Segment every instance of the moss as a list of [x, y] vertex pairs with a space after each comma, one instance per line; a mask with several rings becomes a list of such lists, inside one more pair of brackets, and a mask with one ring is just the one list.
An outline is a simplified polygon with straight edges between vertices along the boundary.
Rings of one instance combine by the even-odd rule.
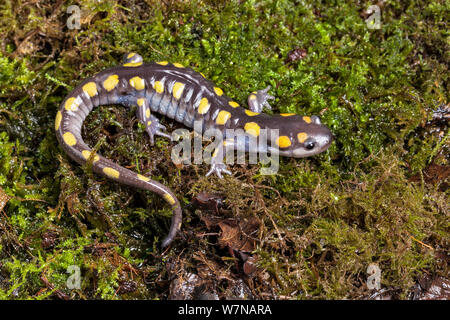
[[[373, 3], [338, 0], [332, 5], [310, 1], [201, 1], [163, 3], [159, 1], [83, 1], [81, 29], [68, 30], [66, 4], [41, 1], [38, 7], [18, 0], [1, 3], [0, 92], [0, 195], [7, 201], [0, 210], [0, 280], [0, 298], [37, 299], [61, 298], [88, 299], [167, 298], [173, 270], [186, 269], [201, 276], [215, 274], [219, 280], [214, 286], [227, 293], [232, 285], [231, 279], [244, 279], [256, 298], [285, 297], [296, 299], [361, 299], [371, 294], [366, 285], [368, 264], [375, 263], [381, 268], [382, 286], [396, 292], [395, 298], [407, 298], [413, 284], [424, 273], [447, 276], [448, 270], [439, 253], [448, 254], [448, 176], [438, 174], [436, 180], [426, 176], [431, 165], [447, 169], [449, 157], [448, 123], [437, 117], [437, 110], [448, 108], [448, 45], [445, 21], [450, 7], [443, 1], [407, 1], [383, 4], [380, 30], [369, 29], [364, 21], [364, 10]], [[143, 127], [137, 124], [134, 110], [112, 105], [92, 111], [82, 129], [85, 141], [103, 155], [120, 164], [169, 186], [182, 202], [184, 215], [182, 235], [164, 255], [158, 245], [170, 226], [170, 208], [156, 195], [115, 184], [92, 173], [88, 165], [81, 167], [69, 160], [57, 143], [52, 127], [58, 105], [81, 80], [119, 62], [124, 52], [140, 52], [146, 61], [161, 60], [179, 62], [205, 74], [243, 107], [249, 92], [272, 85], [273, 113], [319, 114], [336, 138], [329, 151], [309, 159], [281, 159], [280, 171], [274, 176], [261, 176], [260, 165], [233, 166], [234, 175], [223, 180], [205, 177], [207, 165], [177, 166], [168, 161], [172, 144], [161, 138], [151, 147]], [[242, 261], [220, 246], [218, 227], [204, 225], [211, 218], [234, 219], [241, 225], [253, 217], [261, 224], [253, 236], [256, 246], [250, 255], [257, 260], [257, 272], [251, 277], [243, 273]], [[218, 195], [225, 200], [219, 210], [213, 213], [196, 208], [191, 202], [201, 191]], [[79, 266], [82, 274], [81, 289], [67, 289], [68, 266]], [[299, 47], [307, 53], [296, 61], [288, 61], [288, 53]], [[182, 126], [167, 119], [162, 120], [170, 131]]]

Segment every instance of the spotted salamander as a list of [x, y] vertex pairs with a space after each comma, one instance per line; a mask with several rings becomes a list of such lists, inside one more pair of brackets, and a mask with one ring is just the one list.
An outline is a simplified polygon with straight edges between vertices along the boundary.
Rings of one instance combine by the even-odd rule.
[[[144, 64], [141, 56], [136, 53], [125, 54], [123, 64], [103, 71], [84, 81], [71, 92], [62, 102], [56, 115], [55, 126], [57, 138], [64, 151], [74, 160], [80, 164], [91, 163], [93, 171], [121, 183], [157, 193], [172, 207], [173, 214], [169, 233], [162, 242], [162, 248], [171, 243], [181, 226], [182, 216], [181, 206], [174, 193], [168, 188], [150, 178], [127, 169], [101, 156], [84, 143], [81, 134], [82, 123], [94, 107], [102, 105], [117, 104], [128, 106], [137, 106], [137, 117], [144, 125], [153, 145], [155, 136], [172, 137], [165, 132], [165, 128], [154, 114], [159, 113], [177, 121], [195, 130], [194, 121], [200, 121], [202, 125], [200, 134], [209, 128], [215, 128], [224, 132], [228, 129], [241, 129], [248, 135], [258, 139], [263, 129], [279, 129], [276, 141], [267, 135], [268, 146], [263, 150], [255, 151], [276, 153], [282, 156], [301, 158], [317, 154], [327, 149], [332, 141], [332, 135], [329, 129], [322, 125], [318, 116], [302, 116], [290, 113], [271, 115], [261, 113], [264, 106], [270, 109], [268, 100], [275, 98], [267, 94], [269, 88], [253, 92], [248, 97], [249, 110], [242, 107], [224, 94], [223, 90], [206, 79], [203, 75], [178, 63], [170, 63], [166, 61]], [[223, 173], [230, 174], [223, 161], [225, 145], [233, 144], [234, 149], [249, 152], [248, 143], [240, 144], [234, 139], [225, 136], [213, 153], [210, 170], [207, 175], [214, 173], [221, 178]], [[270, 145], [269, 141], [275, 141], [275, 145]]]

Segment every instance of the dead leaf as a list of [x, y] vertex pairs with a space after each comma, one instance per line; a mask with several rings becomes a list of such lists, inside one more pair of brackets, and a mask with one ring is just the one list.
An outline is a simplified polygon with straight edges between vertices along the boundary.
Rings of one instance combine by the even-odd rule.
[[2, 188], [0, 186], [0, 212], [5, 207], [10, 198]]
[[259, 229], [260, 223], [258, 219], [254, 217], [240, 221], [236, 219], [227, 219], [220, 222], [218, 224], [222, 232], [219, 240], [219, 244], [223, 246], [227, 246], [234, 250], [240, 251], [249, 252], [253, 251], [255, 247], [255, 239], [256, 231]]

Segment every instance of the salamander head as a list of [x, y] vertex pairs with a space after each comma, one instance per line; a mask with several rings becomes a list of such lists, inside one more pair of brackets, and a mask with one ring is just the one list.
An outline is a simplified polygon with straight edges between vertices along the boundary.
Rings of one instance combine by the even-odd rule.
[[333, 135], [327, 127], [321, 124], [319, 116], [301, 116], [289, 114], [282, 114], [279, 116], [274, 116], [274, 123], [278, 123], [279, 131], [279, 137], [275, 141], [275, 146], [269, 147], [269, 152], [275, 152], [278, 147], [278, 154], [282, 156], [299, 158], [311, 156], [325, 151], [330, 145], [333, 139]]

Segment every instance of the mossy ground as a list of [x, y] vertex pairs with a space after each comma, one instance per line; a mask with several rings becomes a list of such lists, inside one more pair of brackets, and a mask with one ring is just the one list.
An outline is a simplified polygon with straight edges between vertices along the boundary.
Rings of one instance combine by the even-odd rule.
[[[407, 299], [415, 282], [424, 275], [448, 276], [449, 238], [449, 151], [448, 126], [449, 58], [448, 25], [449, 5], [447, 1], [381, 1], [381, 29], [370, 29], [364, 21], [370, 1], [136, 1], [47, 1], [33, 2], [5, 0], [0, 7], [0, 299], [43, 299], [50, 298], [95, 299], [166, 299], [174, 293], [172, 282], [187, 274], [197, 274], [206, 291], [214, 291], [221, 298], [234, 297], [233, 286], [241, 279], [249, 291], [245, 296], [260, 299], [361, 299], [369, 297], [367, 266], [374, 262], [381, 270], [381, 284], [394, 298]], [[139, 52], [146, 61], [170, 60], [201, 71], [243, 106], [249, 92], [272, 85], [274, 113], [320, 114], [336, 137], [328, 152], [306, 159], [282, 159], [279, 173], [273, 176], [259, 175], [260, 165], [233, 166], [234, 175], [223, 180], [204, 176], [208, 166], [176, 166], [169, 160], [171, 143], [161, 138], [152, 148], [142, 127], [138, 125], [134, 111], [112, 106], [97, 109], [88, 117], [83, 130], [85, 141], [107, 157], [135, 171], [150, 176], [173, 189], [183, 205], [185, 218], [181, 234], [168, 251], [162, 252], [159, 246], [169, 227], [171, 211], [157, 195], [115, 184], [70, 161], [56, 142], [53, 122], [59, 103], [83, 79], [120, 62], [124, 52]], [[218, 211], [203, 210], [191, 202], [201, 191], [220, 196], [224, 203]], [[81, 29], [68, 30], [66, 8], [73, 3], [81, 6]], [[253, 241], [243, 250], [224, 236], [246, 229]], [[81, 267], [81, 289], [69, 289], [66, 284], [71, 264]], [[295, 61], [287, 59], [290, 51], [302, 48], [307, 55]], [[181, 126], [167, 119], [162, 121], [171, 131]], [[250, 258], [255, 268], [248, 272]]]

